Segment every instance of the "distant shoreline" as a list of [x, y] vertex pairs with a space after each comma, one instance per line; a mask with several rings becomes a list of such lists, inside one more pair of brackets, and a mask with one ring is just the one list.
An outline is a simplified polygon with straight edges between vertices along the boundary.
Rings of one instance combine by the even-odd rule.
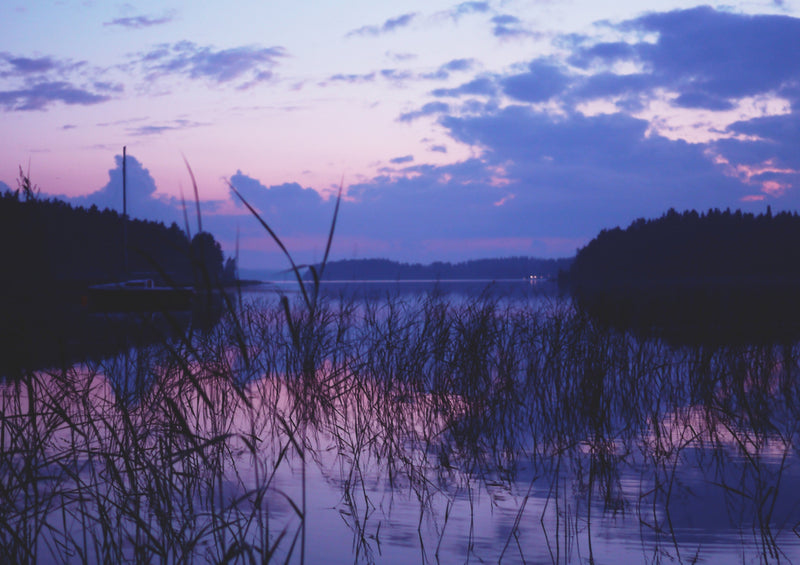
[[[447, 283], [480, 283], [509, 282], [534, 283], [555, 282], [555, 279], [547, 277], [540, 277], [532, 278], [468, 278], [410, 279], [398, 278], [392, 279], [388, 278], [382, 279], [323, 279], [320, 284], [375, 284], [398, 283], [417, 283], [424, 284]], [[296, 284], [297, 280], [288, 279], [286, 280], [269, 280], [261, 281], [262, 283], [285, 284]]]

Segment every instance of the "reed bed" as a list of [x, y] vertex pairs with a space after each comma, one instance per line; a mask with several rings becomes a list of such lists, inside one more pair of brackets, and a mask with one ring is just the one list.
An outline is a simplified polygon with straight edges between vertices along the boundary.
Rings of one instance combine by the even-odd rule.
[[[393, 523], [391, 497], [411, 497], [419, 502], [418, 542], [423, 560], [438, 558], [455, 527], [448, 524], [483, 496], [517, 514], [502, 547], [482, 548], [473, 523], [456, 559], [520, 560], [534, 552], [533, 534], [544, 529], [547, 559], [567, 563], [593, 555], [593, 540], [609, 519], [632, 519], [639, 523], [644, 560], [690, 559], [680, 523], [698, 494], [689, 476], [701, 473], [732, 528], [740, 528], [747, 550], [765, 561], [778, 561], [796, 539], [797, 509], [785, 495], [797, 457], [799, 418], [798, 346], [670, 347], [663, 342], [604, 328], [564, 301], [539, 299], [508, 301], [488, 296], [455, 299], [432, 294], [410, 298], [387, 296], [373, 301], [316, 297], [312, 311], [304, 299], [244, 300], [211, 329], [197, 330], [104, 360], [47, 371], [32, 371], [0, 387], [0, 550], [14, 563], [200, 563], [305, 562], [308, 558], [309, 476], [321, 473], [339, 487], [341, 498], [332, 512], [352, 533], [354, 561], [381, 561], [381, 540]], [[376, 500], [376, 484], [388, 485], [389, 500]]]

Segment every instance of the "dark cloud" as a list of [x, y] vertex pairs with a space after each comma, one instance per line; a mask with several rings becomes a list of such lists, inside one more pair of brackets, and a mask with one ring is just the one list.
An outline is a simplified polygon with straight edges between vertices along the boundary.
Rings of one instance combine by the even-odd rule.
[[50, 57], [31, 58], [23, 57], [15, 57], [3, 52], [0, 56], [0, 60], [4, 60], [11, 68], [10, 74], [24, 75], [33, 74], [39, 74], [60, 68], [62, 66], [57, 61]]
[[492, 33], [495, 37], [502, 38], [515, 38], [529, 36], [536, 36], [537, 34], [523, 27], [520, 19], [514, 16], [506, 14], [495, 15], [491, 20], [492, 25], [493, 23]]
[[[663, 138], [650, 122], [630, 116], [665, 91], [675, 108], [731, 111], [742, 96], [778, 94], [789, 98], [798, 110], [800, 95], [799, 20], [781, 16], [746, 16], [700, 8], [661, 14], [650, 14], [618, 26], [623, 31], [654, 35], [650, 43], [590, 43], [588, 38], [571, 38], [561, 46], [573, 52], [563, 65], [554, 60], [531, 60], [524, 72], [483, 74], [456, 87], [432, 90], [432, 97], [465, 98], [458, 105], [433, 101], [398, 117], [401, 122], [434, 115], [454, 141], [480, 150], [481, 157], [445, 167], [409, 163], [402, 178], [393, 171], [352, 188], [347, 215], [355, 225], [367, 226], [371, 239], [393, 238], [408, 247], [423, 247], [427, 238], [465, 237], [492, 239], [554, 236], [571, 242], [591, 238], [602, 228], [625, 225], [640, 216], [655, 217], [668, 209], [751, 208], [758, 205], [744, 200], [756, 194], [769, 199], [774, 209], [800, 207], [800, 147], [800, 113], [738, 121], [721, 134], [732, 138], [702, 143]], [[610, 113], [588, 116], [576, 111], [579, 103], [598, 98], [612, 98], [617, 108]], [[559, 101], [560, 113], [551, 115], [528, 105], [551, 100]], [[416, 218], [412, 233], [404, 234], [404, 216]], [[513, 18], [497, 18], [494, 25], [519, 25]], [[618, 63], [638, 70], [628, 74], [615, 73]], [[500, 107], [500, 92], [515, 105]], [[380, 211], [384, 205], [393, 215]]]
[[575, 79], [570, 95], [579, 99], [588, 99], [620, 96], [625, 97], [636, 97], [651, 92], [652, 78], [649, 74], [637, 73], [621, 75], [609, 72], [600, 72], [584, 78]]
[[430, 149], [430, 151], [442, 153], [447, 153], [447, 147], [443, 145], [432, 145], [429, 149]]
[[[669, 208], [699, 208], [737, 206], [750, 189], [737, 180], [727, 176], [708, 158], [702, 145], [670, 140], [653, 134], [646, 135], [649, 123], [621, 114], [588, 117], [578, 114], [565, 117], [554, 117], [519, 106], [506, 108], [489, 115], [469, 117], [446, 117], [440, 121], [457, 141], [483, 148], [487, 165], [502, 166], [511, 185], [520, 187], [512, 206], [543, 206], [566, 225], [584, 223], [597, 227], [620, 225], [642, 215], [657, 215]], [[558, 232], [565, 234], [563, 226]]]
[[476, 61], [471, 58], [461, 58], [452, 60], [442, 65], [434, 72], [421, 75], [423, 77], [421, 78], [442, 80], [448, 78], [452, 72], [463, 72], [468, 71], [475, 67]]
[[623, 42], [608, 42], [596, 44], [585, 48], [580, 48], [567, 59], [571, 65], [582, 68], [587, 68], [596, 63], [600, 63], [608, 65], [620, 60], [627, 60], [636, 59], [638, 55], [635, 47], [629, 43]]
[[43, 82], [33, 84], [24, 88], [0, 91], [0, 107], [7, 111], [20, 111], [43, 110], [54, 103], [59, 102], [69, 105], [92, 105], [111, 100], [110, 96], [93, 92], [73, 85], [67, 82], [61, 81], [57, 82]]
[[398, 120], [402, 122], [410, 122], [425, 116], [434, 115], [439, 113], [448, 112], [450, 108], [449, 105], [443, 102], [431, 102], [424, 105], [420, 110], [404, 113], [399, 116]]
[[226, 83], [239, 79], [247, 79], [247, 85], [270, 80], [273, 76], [271, 70], [286, 53], [282, 47], [267, 47], [245, 46], [219, 50], [206, 46], [200, 46], [188, 40], [172, 44], [161, 45], [138, 57], [138, 61], [151, 78], [175, 74], [185, 76], [192, 79], [204, 79], [218, 83]]
[[19, 78], [28, 81], [46, 82], [56, 78], [63, 79], [74, 73], [86, 70], [87, 65], [86, 61], [79, 61], [63, 60], [48, 56], [34, 58], [19, 56], [6, 52], [0, 52], [0, 78], [5, 79]]
[[[800, 171], [800, 116], [797, 112], [792, 114], [755, 118], [750, 120], [737, 122], [728, 127], [728, 131], [735, 134], [749, 136], [749, 139], [723, 139], [715, 142], [715, 148], [733, 162], [753, 167], [766, 162], [772, 162], [775, 167]], [[800, 193], [795, 198], [800, 205]], [[800, 189], [800, 184], [795, 185]]]
[[386, 32], [395, 30], [395, 29], [409, 25], [414, 18], [416, 17], [416, 13], [409, 13], [397, 17], [389, 19], [384, 23], [382, 27], [382, 31]]
[[475, 64], [475, 60], [471, 58], [461, 58], [452, 60], [444, 64], [441, 68], [444, 70], [452, 72], [455, 71], [467, 71], [472, 69]]
[[[278, 234], [292, 236], [311, 234], [316, 235], [324, 234], [329, 228], [333, 210], [333, 204], [325, 200], [313, 189], [301, 187], [298, 183], [288, 183], [267, 187], [258, 180], [238, 171], [229, 179], [231, 184]], [[238, 198], [231, 192], [231, 198], [239, 207], [244, 208]], [[251, 227], [257, 225], [250, 222]]]
[[140, 29], [170, 23], [174, 17], [173, 15], [166, 15], [161, 17], [140, 16], [117, 18], [103, 24], [106, 26], [117, 26], [132, 29]]
[[513, 25], [521, 23], [521, 19], [511, 15], [503, 14], [492, 17], [491, 21], [495, 24], [500, 25]]
[[432, 91], [432, 95], [438, 97], [460, 97], [466, 95], [494, 96], [497, 92], [497, 87], [494, 81], [488, 77], [479, 77], [454, 88], [444, 89], [437, 89]]
[[490, 6], [489, 2], [479, 1], [469, 1], [460, 3], [449, 12], [450, 16], [456, 19], [460, 18], [462, 16], [475, 13], [485, 13], [490, 11]]
[[68, 60], [62, 60], [49, 56], [30, 58], [3, 52], [0, 56], [0, 78], [6, 81], [0, 88], [0, 108], [6, 111], [19, 111], [44, 110], [56, 102], [71, 105], [92, 105], [111, 100], [111, 95], [120, 93], [124, 90], [121, 84], [100, 80], [102, 71], [90, 68], [84, 61], [75, 62]]
[[143, 136], [158, 135], [166, 132], [199, 127], [206, 124], [183, 119], [178, 119], [170, 122], [170, 123], [158, 125], [152, 124], [142, 125], [126, 128], [127, 134], [134, 136]]
[[382, 77], [388, 80], [395, 81], [404, 81], [412, 78], [415, 76], [410, 71], [406, 71], [395, 69], [382, 69], [380, 73]]
[[395, 164], [402, 164], [409, 163], [414, 161], [414, 157], [411, 155], [405, 155], [407, 156], [403, 156], [390, 159], [390, 163]]
[[552, 64], [541, 60], [534, 60], [528, 66], [527, 72], [506, 77], [501, 82], [504, 93], [516, 100], [528, 102], [543, 102], [563, 92], [571, 80], [559, 68]]
[[664, 80], [678, 85], [688, 82], [698, 90], [721, 98], [736, 98], [780, 88], [786, 81], [796, 81], [800, 68], [800, 19], [783, 16], [760, 15], [752, 16], [717, 11], [708, 7], [648, 15], [625, 25], [644, 31], [655, 32], [659, 35], [656, 45], [637, 45], [639, 58], [653, 68], [653, 73]]
[[92, 84], [94, 88], [99, 91], [114, 93], [120, 93], [124, 92], [124, 85], [120, 83], [115, 83], [104, 81], [96, 81]]
[[[797, 83], [800, 65], [800, 19], [786, 16], [760, 15], [744, 15], [714, 10], [708, 6], [691, 9], [649, 14], [619, 25], [620, 30], [658, 34], [655, 43], [635, 43], [611, 42], [577, 47], [569, 62], [581, 68], [606, 67], [619, 61], [631, 61], [645, 69], [637, 78], [639, 89], [669, 88], [679, 93], [678, 106], [720, 110], [730, 108], [731, 100], [766, 92], [778, 92]], [[606, 76], [607, 86], [613, 82]]]
[[417, 13], [409, 13], [388, 19], [381, 26], [371, 25], [363, 26], [346, 34], [346, 37], [357, 36], [376, 36], [391, 32], [397, 29], [408, 26], [416, 17]]
[[343, 74], [341, 73], [333, 75], [328, 78], [328, 81], [333, 82], [345, 82], [351, 84], [355, 84], [369, 82], [373, 82], [376, 77], [376, 73], [374, 72], [364, 74]]
[[339, 73], [332, 75], [318, 85], [325, 86], [330, 82], [343, 82], [354, 84], [372, 82], [379, 77], [395, 83], [402, 83], [412, 80], [443, 80], [448, 78], [452, 72], [464, 72], [469, 70], [475, 66], [475, 59], [455, 59], [441, 65], [436, 71], [427, 73], [417, 73], [404, 69], [388, 68], [382, 69], [368, 73], [354, 74]]

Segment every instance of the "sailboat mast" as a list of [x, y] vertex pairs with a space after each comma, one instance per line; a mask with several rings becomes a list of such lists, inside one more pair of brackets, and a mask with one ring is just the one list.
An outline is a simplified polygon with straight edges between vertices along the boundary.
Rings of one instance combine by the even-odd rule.
[[123, 146], [122, 173], [123, 197], [123, 261], [124, 277], [127, 278], [129, 273], [128, 256], [128, 244], [127, 240], [128, 238], [127, 201], [126, 178], [126, 146]]

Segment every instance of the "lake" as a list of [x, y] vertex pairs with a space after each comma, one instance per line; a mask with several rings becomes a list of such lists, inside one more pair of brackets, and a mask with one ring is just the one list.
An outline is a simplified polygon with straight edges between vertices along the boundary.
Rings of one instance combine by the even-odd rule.
[[232, 299], [216, 324], [175, 323], [164, 337], [48, 369], [25, 370], [0, 387], [0, 545], [10, 561], [24, 563], [138, 562], [443, 563], [482, 562], [525, 563], [774, 563], [800, 560], [800, 388], [798, 381], [800, 345], [793, 342], [680, 345], [600, 322], [540, 282], [429, 283], [324, 285], [318, 301], [305, 302], [295, 286], [271, 285], [249, 289]]

